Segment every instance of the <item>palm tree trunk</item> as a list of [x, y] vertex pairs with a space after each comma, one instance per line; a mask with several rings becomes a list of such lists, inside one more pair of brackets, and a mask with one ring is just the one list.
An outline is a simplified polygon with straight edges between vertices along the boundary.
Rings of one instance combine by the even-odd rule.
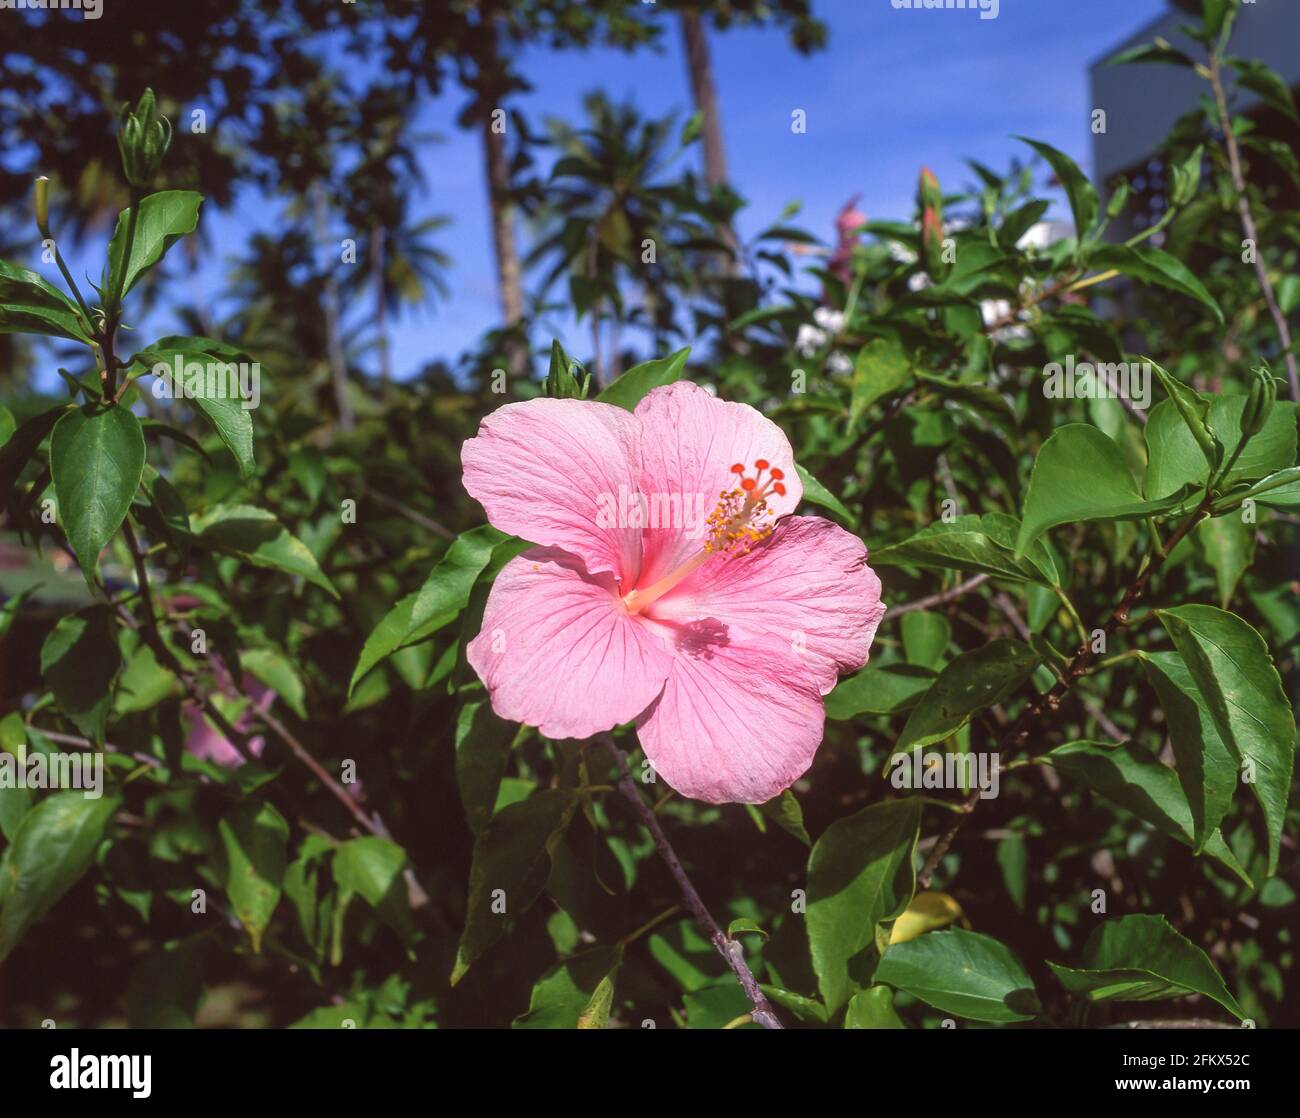
[[[682, 33], [692, 94], [696, 110], [702, 113], [702, 138], [706, 182], [712, 189], [727, 183], [726, 162], [717, 95], [708, 43], [702, 19], [698, 11], [687, 9], [681, 12]], [[729, 221], [724, 221], [717, 228], [719, 238], [734, 253], [726, 269], [734, 272], [739, 239]]]
[[386, 230], [381, 226], [373, 231], [371, 239], [371, 273], [375, 299], [375, 312], [379, 357], [379, 370], [382, 383], [387, 384], [391, 381], [391, 360], [390, 341], [388, 329], [384, 271], [385, 263]]
[[[494, 129], [493, 110], [500, 108], [496, 91], [488, 84], [481, 84], [477, 90], [485, 150], [485, 163], [499, 296], [507, 332], [517, 330], [524, 317], [524, 300], [521, 265], [515, 237], [515, 209], [509, 198], [510, 174], [505, 133]], [[499, 68], [498, 34], [491, 5], [486, 5], [482, 17], [486, 41], [485, 57], [480, 60], [479, 73], [495, 73]], [[530, 370], [527, 344], [520, 337], [511, 337], [506, 344], [506, 356], [510, 374], [519, 377], [526, 376]]]
[[[338, 285], [333, 267], [327, 266], [325, 272], [325, 287], [323, 303], [328, 357], [340, 429], [350, 432], [356, 424], [348, 389], [346, 359], [342, 346], [340, 326], [340, 302]], [[327, 230], [328, 205], [322, 184], [316, 181], [313, 185], [315, 238], [318, 252], [325, 250]]]

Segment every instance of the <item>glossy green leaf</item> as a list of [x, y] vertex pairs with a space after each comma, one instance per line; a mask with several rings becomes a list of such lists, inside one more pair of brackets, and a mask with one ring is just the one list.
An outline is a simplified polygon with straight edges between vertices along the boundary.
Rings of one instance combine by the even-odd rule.
[[825, 699], [826, 714], [829, 719], [842, 721], [851, 719], [863, 714], [894, 714], [910, 710], [935, 681], [936, 673], [930, 669], [909, 664], [891, 664], [882, 666], [871, 666], [841, 681]]
[[98, 566], [99, 553], [121, 526], [142, 479], [145, 460], [144, 436], [138, 419], [124, 407], [88, 405], [65, 413], [54, 426], [50, 446], [50, 465], [57, 501], [59, 519], [88, 581], [92, 581]]
[[1218, 303], [1193, 272], [1178, 258], [1160, 249], [1147, 245], [1129, 246], [1121, 244], [1107, 244], [1098, 246], [1091, 251], [1088, 258], [1089, 267], [1098, 271], [1115, 270], [1144, 284], [1158, 286], [1197, 301], [1211, 312], [1219, 323], [1225, 322], [1223, 312]]
[[545, 886], [550, 864], [550, 845], [571, 819], [577, 800], [572, 792], [549, 788], [499, 811], [477, 837], [474, 847], [465, 920], [450, 983], [456, 985], [476, 960], [499, 939], [509, 925], [530, 907]]
[[10, 955], [31, 927], [48, 913], [58, 900], [72, 888], [90, 866], [96, 849], [121, 801], [115, 795], [89, 799], [81, 790], [64, 790], [48, 795], [26, 814], [0, 866], [0, 962]]
[[1016, 547], [1017, 554], [1023, 554], [1040, 535], [1057, 525], [1096, 520], [1137, 520], [1164, 513], [1180, 504], [1184, 495], [1175, 492], [1158, 500], [1144, 500], [1118, 446], [1096, 427], [1078, 423], [1060, 426], [1043, 445], [1035, 461], [1024, 501], [1023, 517]]
[[107, 716], [112, 707], [114, 684], [122, 668], [122, 658], [117, 639], [117, 627], [112, 609], [104, 604], [63, 616], [46, 638], [41, 649], [41, 671], [61, 710], [83, 734], [99, 743], [103, 743]]
[[1195, 849], [1199, 850], [1219, 825], [1227, 811], [1238, 781], [1238, 770], [1235, 758], [1220, 737], [1207, 704], [1182, 658], [1176, 651], [1143, 653], [1142, 661], [1147, 677], [1154, 687], [1168, 726], [1168, 732], [1175, 758], [1177, 775], [1189, 805]]
[[363, 676], [377, 664], [405, 645], [426, 637], [442, 625], [450, 623], [466, 605], [475, 582], [491, 559], [495, 548], [511, 539], [488, 524], [460, 534], [435, 566], [421, 588], [400, 600], [382, 619], [367, 639], [352, 675], [349, 690], [350, 694]]
[[944, 740], [967, 723], [975, 713], [1005, 700], [1030, 677], [1040, 661], [1037, 653], [1028, 644], [1008, 638], [999, 638], [982, 647], [954, 658], [939, 674], [930, 688], [920, 697], [895, 745], [895, 752], [903, 752]]
[[850, 1001], [847, 1008], [843, 1028], [848, 1029], [902, 1029], [906, 1027], [893, 1008], [893, 992], [888, 986], [879, 985], [857, 992]]
[[929, 932], [909, 941], [890, 945], [876, 971], [874, 980], [903, 990], [939, 1010], [974, 1020], [1003, 1023], [1033, 1020], [1042, 1010], [1031, 978], [1009, 949], [992, 937], [960, 929]]
[[912, 364], [897, 339], [881, 337], [873, 339], [864, 345], [857, 355], [852, 376], [849, 424], [850, 429], [855, 428], [863, 417], [882, 399], [897, 392], [911, 382]]
[[911, 899], [915, 882], [913, 857], [920, 821], [920, 801], [916, 797], [874, 804], [832, 823], [814, 844], [808, 861], [806, 922], [813, 966], [826, 1009], [832, 1014], [847, 1002], [857, 984], [868, 954], [876, 950], [878, 928], [903, 913]]
[[[1208, 463], [1171, 401], [1162, 401], [1150, 410], [1145, 434], [1150, 455], [1144, 490], [1151, 499], [1164, 498], [1188, 485], [1204, 486], [1209, 476]], [[1296, 406], [1286, 401], [1277, 401], [1262, 430], [1249, 441], [1222, 484], [1229, 486], [1258, 479], [1295, 465], [1297, 449]], [[1243, 396], [1215, 396], [1210, 403], [1208, 422], [1223, 445], [1225, 461], [1230, 458], [1241, 440], [1241, 420], [1247, 398]]]
[[130, 212], [129, 208], [121, 212], [109, 247], [109, 276], [108, 291], [113, 291], [122, 276], [122, 294], [128, 293], [149, 269], [155, 265], [179, 238], [195, 230], [203, 196], [193, 191], [168, 190], [146, 196], [141, 203], [129, 261], [124, 261]]
[[801, 465], [797, 463], [795, 468], [803, 487], [803, 501], [827, 509], [839, 517], [850, 526], [856, 524], [856, 519], [850, 510], [829, 490]]
[[633, 411], [645, 395], [653, 389], [672, 383], [680, 379], [690, 354], [690, 348], [683, 348], [665, 358], [651, 360], [630, 368], [598, 394], [595, 400]]
[[75, 304], [39, 274], [8, 261], [0, 260], [0, 333], [27, 333], [66, 338], [90, 345], [90, 337]]
[[1047, 963], [1067, 990], [1092, 1002], [1115, 1001], [1151, 1001], [1196, 994], [1212, 999], [1239, 1019], [1247, 1017], [1204, 951], [1173, 929], [1162, 915], [1132, 915], [1107, 919], [1092, 934], [1083, 948], [1081, 969]]
[[248, 933], [253, 950], [260, 953], [263, 936], [281, 896], [287, 862], [288, 823], [270, 802], [246, 800], [234, 806], [219, 823], [218, 831], [226, 859], [224, 887], [235, 915]]
[[1209, 605], [1188, 605], [1156, 612], [1182, 657], [1211, 714], [1218, 733], [1243, 767], [1242, 777], [1261, 806], [1268, 834], [1268, 874], [1275, 873], [1295, 759], [1295, 717], [1266, 643], [1257, 631], [1240, 617]]
[[196, 545], [231, 554], [254, 566], [281, 571], [291, 575], [301, 577], [337, 598], [338, 594], [332, 583], [322, 571], [310, 550], [281, 524], [272, 513], [258, 507], [246, 505], [219, 505], [191, 518], [191, 528]]
[[904, 653], [908, 663], [937, 671], [942, 664], [951, 635], [951, 625], [944, 615], [927, 611], [914, 611], [903, 616], [901, 626]]
[[1021, 524], [1014, 518], [998, 512], [981, 516], [967, 515], [930, 525], [900, 543], [871, 550], [872, 565], [899, 565], [938, 570], [953, 570], [971, 574], [985, 574], [1008, 581], [1059, 584], [1060, 576], [1050, 553], [1044, 544], [1035, 541], [1022, 556], [1014, 553]]
[[336, 849], [333, 860], [333, 877], [342, 892], [361, 896], [400, 937], [405, 944], [412, 944], [416, 935], [404, 874], [407, 863], [405, 851], [393, 841], [379, 836], [367, 835], [341, 843]]
[[455, 764], [458, 786], [470, 830], [476, 834], [480, 833], [491, 818], [512, 744], [517, 732], [517, 725], [501, 719], [494, 714], [488, 701], [484, 699], [464, 704], [458, 717], [455, 742], [456, 758]]
[[1100, 211], [1100, 201], [1096, 190], [1075, 162], [1066, 154], [1045, 143], [1018, 136], [1016, 137], [1030, 146], [1049, 163], [1056, 177], [1065, 190], [1070, 203], [1077, 237], [1081, 244], [1085, 241], [1095, 224]]

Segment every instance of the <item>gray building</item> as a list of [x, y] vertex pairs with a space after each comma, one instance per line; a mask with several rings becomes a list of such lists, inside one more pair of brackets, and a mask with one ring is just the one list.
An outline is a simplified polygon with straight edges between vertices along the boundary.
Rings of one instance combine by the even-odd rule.
[[[1187, 68], [1158, 64], [1108, 66], [1107, 61], [1123, 50], [1162, 37], [1194, 58], [1203, 58], [1204, 50], [1179, 32], [1179, 26], [1199, 22], [1200, 0], [1171, 0], [1168, 12], [1118, 43], [1090, 66], [1091, 106], [1106, 111], [1106, 133], [1093, 135], [1094, 179], [1105, 187], [1120, 177], [1128, 178], [1138, 201], [1145, 201], [1155, 214], [1164, 206], [1164, 171], [1158, 148], [1177, 119], [1193, 108], [1210, 86]], [[1293, 89], [1300, 86], [1300, 0], [1243, 0], [1228, 51], [1235, 56], [1262, 61], [1282, 75]], [[1244, 90], [1233, 105], [1235, 111], [1253, 114], [1261, 109], [1259, 98]]]

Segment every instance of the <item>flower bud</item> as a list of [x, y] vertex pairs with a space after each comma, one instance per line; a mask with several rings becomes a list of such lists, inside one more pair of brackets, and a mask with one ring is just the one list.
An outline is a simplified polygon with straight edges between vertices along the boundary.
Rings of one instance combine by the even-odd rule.
[[1261, 367], [1254, 370], [1254, 378], [1241, 419], [1241, 434], [1244, 442], [1260, 432], [1265, 425], [1276, 401], [1277, 395], [1277, 384], [1267, 367]]
[[37, 228], [43, 238], [49, 238], [49, 181], [47, 176], [40, 176], [35, 181], [35, 213]]
[[129, 184], [138, 188], [145, 188], [152, 182], [169, 148], [172, 137], [170, 121], [158, 115], [156, 99], [151, 89], [146, 89], [133, 112], [125, 103], [121, 111], [117, 138], [125, 176]]
[[943, 198], [937, 179], [928, 168], [923, 168], [919, 180], [917, 198], [921, 214], [921, 257], [927, 272], [935, 281], [941, 280], [948, 271], [948, 266], [943, 258], [944, 231], [942, 218], [943, 210]]

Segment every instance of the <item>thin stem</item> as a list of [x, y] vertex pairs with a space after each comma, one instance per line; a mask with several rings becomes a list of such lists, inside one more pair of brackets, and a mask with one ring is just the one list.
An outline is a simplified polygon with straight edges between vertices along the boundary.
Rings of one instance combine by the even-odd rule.
[[1277, 300], [1275, 292], [1263, 261], [1262, 249], [1250, 204], [1237, 141], [1233, 128], [1222, 80], [1220, 49], [1211, 54], [1208, 67], [1204, 69], [1213, 90], [1219, 125], [1228, 157], [1230, 173], [1236, 195], [1243, 232], [1254, 248], [1253, 265], [1261, 291], [1278, 335], [1287, 370], [1291, 399], [1300, 403], [1300, 376], [1295, 355], [1292, 351], [1292, 341], [1289, 326]]
[[716, 949], [737, 977], [753, 1008], [752, 1019], [766, 1029], [783, 1029], [782, 1025], [745, 960], [743, 948], [738, 941], [728, 938], [709, 912], [689, 878], [659, 822], [642, 797], [631, 774], [624, 753], [606, 733], [597, 738], [613, 759], [620, 773], [619, 786], [653, 839], [657, 850], [681, 891], [686, 907], [705, 930]]
[[891, 607], [887, 612], [892, 618], [911, 612], [923, 610], [946, 603], [960, 597], [988, 581], [990, 576], [986, 574], [979, 574], [950, 589], [921, 598], [897, 607]]

